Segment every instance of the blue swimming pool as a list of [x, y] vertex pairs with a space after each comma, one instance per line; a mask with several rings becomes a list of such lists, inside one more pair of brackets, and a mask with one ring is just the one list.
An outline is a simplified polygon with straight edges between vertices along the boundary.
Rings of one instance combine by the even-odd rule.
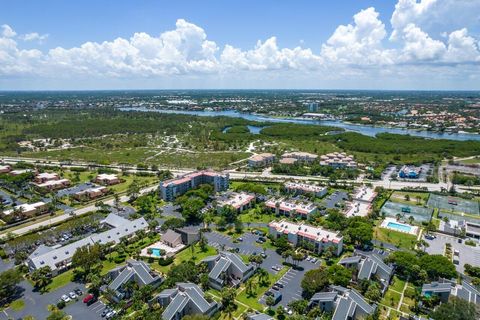
[[153, 248], [152, 251], [152, 255], [155, 257], [161, 257], [161, 251], [162, 250]]
[[387, 227], [393, 229], [403, 232], [411, 233], [412, 227], [408, 225], [392, 222], [388, 222]]

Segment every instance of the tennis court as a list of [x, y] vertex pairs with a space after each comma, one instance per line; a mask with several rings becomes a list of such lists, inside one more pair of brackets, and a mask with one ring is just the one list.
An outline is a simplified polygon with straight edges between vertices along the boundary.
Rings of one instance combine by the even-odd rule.
[[439, 195], [431, 194], [428, 201], [427, 206], [431, 208], [438, 208], [442, 211], [449, 212], [459, 212], [468, 214], [473, 215], [480, 215], [479, 207], [479, 203], [476, 201], [468, 200], [456, 197], [444, 196]]
[[475, 218], [474, 216], [465, 215], [457, 213], [457, 214], [440, 210], [438, 216], [439, 219], [444, 219], [442, 218], [446, 217], [450, 220], [460, 221], [464, 220], [472, 223], [479, 224], [480, 222], [480, 216], [477, 217], [479, 218]]
[[430, 221], [433, 211], [433, 208], [426, 208], [418, 206], [411, 205], [387, 201], [384, 205], [381, 210], [381, 214], [390, 217], [397, 217], [398, 213], [400, 215], [402, 220], [406, 221], [408, 220], [411, 215], [414, 219], [413, 223], [417, 223], [426, 222]]

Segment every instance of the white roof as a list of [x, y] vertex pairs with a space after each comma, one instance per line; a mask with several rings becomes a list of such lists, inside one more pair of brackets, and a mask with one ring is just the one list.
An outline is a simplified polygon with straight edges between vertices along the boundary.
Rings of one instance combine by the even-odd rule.
[[242, 206], [249, 204], [255, 197], [244, 192], [238, 193], [234, 192], [229, 195], [228, 199], [221, 201], [217, 202], [220, 207], [227, 206], [231, 206], [237, 209], [241, 207]]
[[269, 224], [269, 226], [274, 228], [280, 233], [284, 233], [300, 235], [317, 241], [330, 241], [336, 243], [342, 241], [343, 237], [337, 233], [320, 228], [305, 224], [298, 224], [290, 222], [285, 220], [279, 221], [274, 221]]
[[[15, 205], [15, 209], [20, 210], [24, 212], [27, 212], [35, 210], [38, 208], [43, 206], [47, 204], [44, 202], [37, 202], [35, 203], [27, 204], [23, 204], [16, 206]], [[5, 215], [11, 215], [9, 214], [13, 213], [14, 209], [8, 209], [10, 210], [6, 210], [2, 213]]]
[[279, 209], [285, 211], [289, 212], [293, 210], [300, 214], [307, 214], [311, 213], [317, 209], [317, 207], [314, 203], [307, 201], [290, 201], [283, 199], [278, 199], [272, 198], [274, 199], [270, 199], [266, 202], [266, 206], [272, 208], [276, 208], [276, 204], [279, 203], [280, 206]]
[[102, 180], [114, 180], [118, 179], [118, 176], [115, 174], [99, 174], [97, 177], [97, 179]]
[[59, 185], [69, 182], [71, 182], [67, 179], [62, 179], [58, 180], [50, 180], [43, 183], [37, 184], [36, 185], [36, 186], [41, 187], [45, 187]]
[[42, 172], [44, 173], [40, 173], [36, 175], [37, 178], [44, 179], [54, 179], [58, 178], [58, 174], [54, 173]]
[[285, 185], [285, 187], [289, 189], [293, 189], [302, 190], [308, 192], [315, 192], [315, 193], [324, 191], [326, 188], [322, 186], [319, 186], [302, 183], [287, 182]]

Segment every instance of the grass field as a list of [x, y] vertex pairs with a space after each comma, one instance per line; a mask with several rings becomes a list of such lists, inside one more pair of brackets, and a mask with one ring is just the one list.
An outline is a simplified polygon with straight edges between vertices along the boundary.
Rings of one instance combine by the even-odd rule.
[[167, 273], [170, 268], [174, 265], [178, 265], [185, 261], [193, 259], [197, 263], [206, 257], [211, 256], [217, 254], [216, 248], [207, 245], [206, 251], [202, 251], [199, 245], [196, 245], [192, 256], [192, 251], [190, 247], [186, 248], [176, 255], [173, 263], [167, 266], [160, 266], [156, 260], [150, 264], [150, 267], [158, 272]]
[[[390, 201], [406, 204], [421, 206], [425, 205], [428, 201], [429, 193], [415, 192], [396, 191], [390, 196]], [[408, 194], [409, 200], [404, 199]]]
[[54, 277], [51, 282], [46, 288], [46, 291], [54, 291], [70, 283], [72, 279], [74, 269], [70, 269], [70, 270], [64, 272]]
[[374, 229], [374, 239], [384, 242], [392, 244], [400, 248], [407, 249], [411, 249], [414, 247], [416, 240], [416, 236], [380, 227], [376, 226]]

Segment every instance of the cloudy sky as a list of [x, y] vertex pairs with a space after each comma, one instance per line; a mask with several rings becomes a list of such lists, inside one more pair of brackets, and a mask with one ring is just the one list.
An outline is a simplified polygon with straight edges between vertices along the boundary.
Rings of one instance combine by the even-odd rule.
[[183, 0], [169, 1], [125, 0], [100, 1], [28, 0], [0, 1], [0, 90], [57, 89], [161, 89], [188, 88], [296, 88], [329, 89], [403, 89], [480, 90], [480, 0], [337, 0], [333, 1], [305, 0]]

